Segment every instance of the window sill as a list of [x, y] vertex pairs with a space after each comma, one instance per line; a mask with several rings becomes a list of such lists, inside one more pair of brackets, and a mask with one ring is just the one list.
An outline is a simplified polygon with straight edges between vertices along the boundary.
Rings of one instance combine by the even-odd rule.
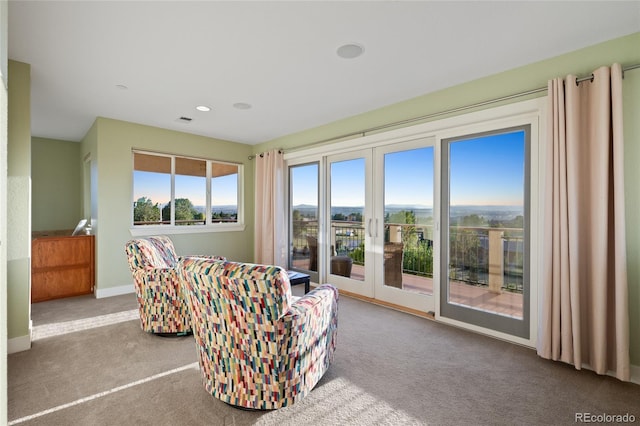
[[129, 229], [132, 236], [146, 236], [157, 235], [188, 234], [205, 233], [228, 232], [233, 232], [244, 231], [246, 227], [244, 224], [237, 224], [232, 224], [195, 225], [181, 226], [171, 226], [167, 225], [161, 226], [137, 226]]

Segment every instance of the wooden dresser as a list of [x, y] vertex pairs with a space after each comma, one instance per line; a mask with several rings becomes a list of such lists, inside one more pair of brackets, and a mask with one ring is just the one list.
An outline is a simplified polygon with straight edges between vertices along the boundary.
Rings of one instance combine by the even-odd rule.
[[44, 236], [35, 234], [32, 240], [31, 273], [31, 303], [54, 299], [89, 294], [93, 292], [95, 277], [95, 237], [91, 235], [66, 236], [48, 235]]

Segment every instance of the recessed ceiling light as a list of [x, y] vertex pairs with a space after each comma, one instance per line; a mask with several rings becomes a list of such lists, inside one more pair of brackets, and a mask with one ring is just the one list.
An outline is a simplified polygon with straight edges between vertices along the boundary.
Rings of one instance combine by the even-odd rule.
[[365, 48], [361, 45], [356, 43], [349, 43], [339, 47], [337, 50], [337, 55], [342, 58], [348, 59], [352, 59], [357, 57], [363, 54]]
[[126, 85], [122, 84], [117, 84], [114, 86], [118, 89], [122, 90], [126, 90], [129, 88]]
[[234, 108], [243, 110], [247, 110], [252, 108], [252, 105], [242, 102], [238, 102], [240, 103], [234, 103], [233, 106]]
[[211, 111], [211, 108], [207, 106], [201, 105], [196, 107], [196, 110], [203, 112], [207, 112]]

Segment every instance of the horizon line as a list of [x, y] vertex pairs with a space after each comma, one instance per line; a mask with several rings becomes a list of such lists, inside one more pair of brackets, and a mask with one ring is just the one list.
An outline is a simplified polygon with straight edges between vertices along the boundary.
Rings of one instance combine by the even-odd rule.
[[[452, 204], [451, 207], [518, 207], [522, 208], [525, 205], [511, 204]], [[422, 208], [433, 209], [433, 206], [418, 205], [406, 204], [391, 204], [388, 206], [401, 207], [407, 207]], [[349, 205], [340, 205], [338, 206], [332, 206], [332, 208], [339, 208], [337, 207], [346, 208], [364, 208], [364, 206], [362, 205], [353, 206]], [[301, 206], [319, 207], [313, 204], [302, 203], [291, 207], [295, 207]]]

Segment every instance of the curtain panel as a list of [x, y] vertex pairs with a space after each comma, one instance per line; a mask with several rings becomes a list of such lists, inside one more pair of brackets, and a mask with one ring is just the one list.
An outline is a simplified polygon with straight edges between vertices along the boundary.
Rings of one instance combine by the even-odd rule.
[[287, 237], [286, 228], [285, 175], [284, 156], [280, 150], [273, 150], [256, 156], [255, 181], [255, 224], [254, 259], [255, 263], [280, 266], [286, 268], [287, 259], [286, 255]]
[[602, 67], [593, 72], [593, 79], [577, 83], [576, 76], [570, 75], [565, 79], [557, 78], [548, 82], [548, 108], [546, 160], [544, 264], [537, 354], [544, 358], [566, 362], [580, 370], [584, 364], [599, 374], [613, 373], [618, 379], [628, 381], [630, 377], [629, 354], [629, 332], [626, 248], [625, 232], [622, 103], [622, 67], [615, 63], [611, 68]]

